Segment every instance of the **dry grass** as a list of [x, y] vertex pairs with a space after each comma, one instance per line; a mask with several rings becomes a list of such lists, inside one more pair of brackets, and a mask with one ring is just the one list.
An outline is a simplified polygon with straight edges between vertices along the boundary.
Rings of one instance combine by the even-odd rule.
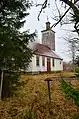
[[[24, 119], [22, 118], [26, 111], [32, 111], [34, 113], [35, 117], [35, 119], [73, 119], [73, 116], [76, 115], [77, 115], [77, 108], [72, 102], [72, 101], [65, 99], [63, 95], [61, 90], [60, 89], [60, 82], [58, 80], [54, 80], [52, 81], [50, 87], [51, 85], [51, 114], [49, 114], [48, 94], [47, 85], [44, 79], [48, 77], [55, 77], [60, 76], [59, 72], [58, 74], [54, 74], [32, 75], [22, 75], [21, 78], [22, 83], [23, 81], [23, 86], [19, 89], [13, 97], [6, 100], [0, 102], [0, 119]], [[79, 87], [79, 81], [77, 80], [73, 81], [72, 79], [71, 84], [75, 87]], [[62, 74], [68, 76], [74, 75], [71, 73], [66, 73], [66, 72]]]

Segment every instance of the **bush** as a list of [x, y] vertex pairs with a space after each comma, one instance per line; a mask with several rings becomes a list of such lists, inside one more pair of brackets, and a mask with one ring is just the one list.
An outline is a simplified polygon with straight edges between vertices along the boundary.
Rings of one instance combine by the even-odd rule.
[[78, 73], [79, 73], [79, 66], [75, 66], [75, 72]]
[[79, 106], [79, 89], [74, 89], [74, 88], [69, 85], [71, 84], [69, 84], [62, 79], [61, 82], [61, 86], [60, 86], [62, 91], [63, 91], [65, 97], [69, 99], [72, 99], [77, 106]]
[[79, 77], [79, 73], [75, 73], [76, 77]]
[[34, 116], [33, 112], [31, 111], [26, 111], [25, 114], [22, 115], [22, 119], [35, 119]]

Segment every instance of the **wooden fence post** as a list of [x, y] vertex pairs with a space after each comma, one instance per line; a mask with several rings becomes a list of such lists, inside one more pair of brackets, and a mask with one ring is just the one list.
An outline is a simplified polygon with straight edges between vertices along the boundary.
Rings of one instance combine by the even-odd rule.
[[51, 107], [51, 99], [50, 86], [50, 81], [53, 81], [49, 78], [46, 78], [45, 81], [47, 82], [48, 92], [49, 104], [49, 112], [51, 112], [51, 109], [50, 111]]

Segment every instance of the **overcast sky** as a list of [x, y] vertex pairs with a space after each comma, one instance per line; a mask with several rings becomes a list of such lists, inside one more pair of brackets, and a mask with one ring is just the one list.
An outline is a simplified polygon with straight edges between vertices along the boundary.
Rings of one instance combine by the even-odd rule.
[[[26, 22], [23, 28], [21, 29], [24, 30], [30, 29], [31, 32], [34, 32], [35, 30], [35, 28], [38, 32], [38, 37], [37, 42], [41, 42], [41, 31], [45, 29], [45, 24], [47, 21], [47, 15], [49, 20], [49, 21], [51, 24], [52, 25], [57, 21], [55, 21], [51, 18], [58, 13], [55, 12], [57, 12], [55, 7], [54, 0], [50, 0], [49, 2], [53, 1], [52, 2], [54, 3], [51, 3], [50, 7], [49, 7], [44, 10], [43, 11], [40, 16], [40, 20], [38, 21], [37, 17], [39, 13], [41, 7], [35, 7], [35, 6], [33, 7], [29, 10], [30, 14], [26, 19]], [[65, 25], [61, 27], [62, 26], [58, 25], [54, 28], [51, 28], [56, 32], [55, 35], [55, 42], [56, 50], [57, 54], [58, 54], [62, 57], [64, 61], [69, 61], [71, 60], [71, 56], [70, 58], [68, 50], [67, 46], [67, 42], [64, 40], [63, 36], [64, 38], [67, 34], [66, 33], [67, 30], [73, 29], [72, 28], [72, 27], [68, 25]], [[35, 4], [37, 1], [37, 3], [41, 3], [45, 0], [34, 0]], [[65, 30], [63, 29], [67, 29], [65, 32]]]

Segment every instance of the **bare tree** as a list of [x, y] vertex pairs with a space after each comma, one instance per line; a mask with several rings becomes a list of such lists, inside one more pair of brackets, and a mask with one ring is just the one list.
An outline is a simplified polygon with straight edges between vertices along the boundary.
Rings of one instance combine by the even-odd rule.
[[[75, 31], [78, 33], [79, 36], [79, 14], [78, 3], [77, 5], [78, 0], [73, 0], [75, 1], [69, 0], [60, 0], [64, 3], [66, 4], [64, 5], [70, 6], [65, 9], [67, 9], [62, 16], [61, 14], [60, 16], [60, 12], [58, 9], [59, 15], [59, 19], [56, 23], [51, 26], [51, 29], [54, 25], [54, 27], [58, 24], [59, 24], [69, 11], [71, 8], [73, 12], [72, 14], [71, 12], [72, 18], [73, 19], [71, 19], [74, 24]], [[44, 8], [45, 9], [46, 8], [48, 4], [48, 0], [45, 0], [41, 5], [41, 9], [38, 15], [38, 21], [40, 16], [40, 15]], [[55, 1], [56, 1], [57, 0], [55, 0]]]
[[67, 32], [70, 34], [66, 34], [68, 35], [64, 38], [67, 43], [68, 47], [68, 53], [70, 53], [73, 67], [74, 73], [75, 71], [75, 59], [79, 52], [79, 39], [77, 35], [77, 34], [71, 32]]

